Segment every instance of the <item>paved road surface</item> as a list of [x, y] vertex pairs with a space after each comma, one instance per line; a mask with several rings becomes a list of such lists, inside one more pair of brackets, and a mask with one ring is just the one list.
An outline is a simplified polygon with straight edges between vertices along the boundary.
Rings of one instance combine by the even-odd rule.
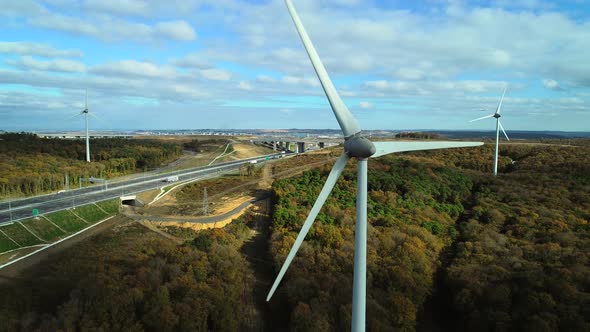
[[[84, 188], [72, 190], [59, 194], [52, 194], [32, 197], [9, 202], [7, 201], [0, 202], [0, 225], [14, 221], [32, 217], [32, 209], [38, 209], [40, 214], [44, 214], [70, 208], [75, 206], [93, 203], [126, 195], [130, 195], [158, 188], [166, 185], [165, 179], [170, 176], [178, 176], [179, 181], [186, 181], [200, 178], [214, 174], [237, 169], [243, 164], [249, 163], [254, 160], [258, 162], [264, 161], [268, 157], [278, 156], [281, 154], [271, 154], [218, 164], [210, 166], [206, 166], [171, 172], [165, 174], [154, 175], [117, 182], [106, 185], [98, 185]], [[11, 207], [9, 212], [9, 203]]]

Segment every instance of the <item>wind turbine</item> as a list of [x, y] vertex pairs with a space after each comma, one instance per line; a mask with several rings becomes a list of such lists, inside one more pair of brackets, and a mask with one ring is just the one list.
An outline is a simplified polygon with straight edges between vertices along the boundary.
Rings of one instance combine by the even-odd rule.
[[80, 114], [84, 114], [85, 118], [86, 141], [86, 161], [90, 163], [90, 156], [89, 135], [89, 129], [88, 120], [89, 112], [87, 100], [87, 91], [86, 89], [85, 98], [85, 107]]
[[362, 134], [359, 124], [344, 104], [334, 86], [299, 18], [291, 0], [285, 0], [286, 5], [318, 77], [345, 138], [344, 147], [344, 153], [338, 158], [291, 249], [267, 297], [267, 302], [271, 298], [313, 223], [319, 212], [343, 171], [349, 159], [353, 158], [357, 159], [358, 166], [356, 208], [355, 245], [354, 266], [352, 331], [365, 331], [366, 295], [366, 266], [367, 236], [367, 180], [368, 158], [381, 156], [397, 152], [437, 149], [445, 148], [478, 146], [484, 144], [480, 142], [372, 142]]
[[89, 112], [88, 104], [87, 99], [87, 91], [86, 89], [85, 100], [85, 104], [84, 108], [81, 112], [76, 114], [68, 119], [72, 119], [81, 115], [84, 115], [85, 119], [85, 127], [86, 137], [85, 135], [86, 143], [86, 161], [90, 163], [90, 155], [89, 134], [89, 119], [88, 121], [89, 116], [94, 116], [96, 119], [96, 116], [95, 116]]
[[498, 157], [499, 145], [499, 134], [500, 128], [508, 141], [509, 141], [508, 135], [505, 130], [500, 121], [501, 114], [500, 113], [503, 100], [507, 87], [505, 87], [502, 96], [498, 105], [496, 109], [495, 113], [479, 118], [469, 121], [473, 122], [489, 118], [496, 118], [496, 138], [495, 142], [494, 165], [494, 169], [493, 167], [494, 176], [497, 176]]

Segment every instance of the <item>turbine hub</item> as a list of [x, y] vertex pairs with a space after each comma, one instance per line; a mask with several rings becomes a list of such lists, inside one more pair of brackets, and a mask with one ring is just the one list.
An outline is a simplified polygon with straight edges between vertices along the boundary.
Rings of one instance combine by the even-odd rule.
[[493, 116], [493, 117], [498, 119], [499, 117], [500, 119], [501, 115], [497, 113], [496, 112]]
[[374, 144], [368, 139], [364, 137], [358, 136], [354, 136], [344, 141], [344, 149], [346, 153], [349, 157], [353, 157], [359, 159], [364, 159], [368, 158], [373, 155], [376, 151]]

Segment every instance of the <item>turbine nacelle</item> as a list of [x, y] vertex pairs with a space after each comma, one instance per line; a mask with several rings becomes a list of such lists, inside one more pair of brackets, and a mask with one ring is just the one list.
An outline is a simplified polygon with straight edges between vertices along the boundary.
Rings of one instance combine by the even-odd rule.
[[501, 114], [497, 113], [496, 112], [493, 116], [494, 118], [499, 119], [501, 116]]
[[375, 154], [376, 148], [374, 144], [368, 139], [364, 137], [360, 136], [354, 136], [345, 140], [344, 145], [344, 150], [347, 155], [352, 158], [363, 159], [368, 158]]

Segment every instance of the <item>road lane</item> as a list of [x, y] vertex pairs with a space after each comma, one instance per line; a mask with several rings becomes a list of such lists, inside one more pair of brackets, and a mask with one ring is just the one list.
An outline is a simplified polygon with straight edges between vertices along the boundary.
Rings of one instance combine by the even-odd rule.
[[33, 208], [39, 210], [40, 215], [69, 208], [76, 206], [93, 203], [126, 195], [130, 195], [166, 186], [165, 179], [170, 176], [178, 176], [180, 181], [184, 181], [197, 179], [217, 173], [238, 169], [241, 165], [249, 163], [252, 161], [260, 162], [273, 157], [282, 155], [277, 153], [217, 164], [209, 166], [204, 166], [161, 174], [157, 174], [108, 184], [107, 189], [102, 185], [88, 187], [80, 189], [72, 190], [59, 194], [54, 194], [38, 196], [12, 201], [11, 202], [11, 214], [8, 208], [8, 201], [0, 202], [0, 225], [27, 218], [31, 217]]

